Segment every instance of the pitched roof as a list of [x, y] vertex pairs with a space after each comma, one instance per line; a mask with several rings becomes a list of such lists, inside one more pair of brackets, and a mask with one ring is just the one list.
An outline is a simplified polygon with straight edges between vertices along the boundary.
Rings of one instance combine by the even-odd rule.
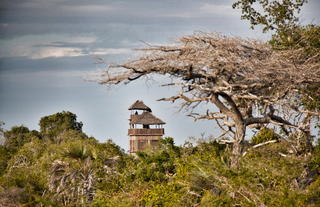
[[144, 104], [143, 101], [141, 101], [137, 100], [136, 102], [131, 105], [128, 109], [131, 110], [146, 110], [150, 112], [152, 111], [149, 107]]
[[161, 124], [165, 124], [165, 122], [160, 119], [156, 117], [150, 112], [144, 112], [140, 115], [135, 115], [133, 119], [130, 120], [130, 124], [139, 124], [152, 125]]

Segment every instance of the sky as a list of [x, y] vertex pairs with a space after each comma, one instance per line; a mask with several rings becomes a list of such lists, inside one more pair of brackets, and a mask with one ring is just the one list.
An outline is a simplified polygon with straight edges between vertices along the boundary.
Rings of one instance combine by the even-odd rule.
[[[142, 80], [126, 85], [122, 85], [111, 88], [98, 84], [92, 80], [94, 74], [104, 69], [105, 65], [97, 64], [96, 57], [103, 58], [107, 64], [122, 63], [135, 57], [135, 52], [132, 48], [140, 48], [145, 46], [145, 42], [151, 44], [172, 44], [176, 38], [199, 31], [210, 32], [220, 32], [227, 35], [267, 40], [271, 34], [264, 34], [257, 30], [250, 30], [248, 23], [240, 19], [241, 12], [231, 8], [232, 0], [81, 0], [0, 0], [0, 121], [6, 122], [4, 128], [8, 129], [16, 125], [23, 125], [33, 129], [39, 130], [38, 124], [41, 117], [64, 111], [70, 111], [78, 115], [78, 120], [83, 122], [83, 132], [103, 142], [110, 139], [128, 151], [128, 138], [127, 134], [129, 113], [128, 108], [135, 100], [142, 100], [152, 109], [154, 114], [166, 122], [164, 135], [174, 137], [177, 144], [181, 145], [191, 137], [200, 138], [204, 136], [216, 135], [217, 129], [213, 121], [201, 121], [195, 122], [190, 118], [186, 117], [186, 113], [178, 111], [178, 106], [170, 103], [155, 100], [174, 94], [175, 89], [160, 87], [163, 79], [157, 77], [153, 80], [148, 81]], [[320, 25], [320, 0], [311, 0], [302, 10], [300, 19], [303, 24], [313, 23]]]

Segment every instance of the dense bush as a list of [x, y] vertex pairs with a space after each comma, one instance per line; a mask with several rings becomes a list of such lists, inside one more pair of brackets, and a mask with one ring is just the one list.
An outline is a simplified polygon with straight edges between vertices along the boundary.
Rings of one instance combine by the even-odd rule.
[[0, 176], [4, 173], [7, 167], [7, 162], [9, 161], [10, 157], [9, 151], [2, 145], [0, 145]]
[[29, 142], [33, 139], [40, 139], [39, 134], [36, 130], [30, 131], [27, 127], [23, 126], [14, 126], [9, 130], [4, 132], [4, 145], [7, 150], [12, 153], [13, 153], [19, 150], [19, 148], [23, 146], [24, 144]]
[[77, 116], [71, 112], [67, 112], [63, 111], [63, 112], [58, 113], [48, 116], [42, 117], [39, 123], [40, 127], [40, 133], [47, 138], [52, 139], [56, 138], [58, 136], [63, 132], [70, 130], [82, 131], [82, 126], [83, 126], [82, 122], [77, 122], [76, 120]]
[[152, 189], [145, 192], [143, 196], [141, 201], [141, 205], [146, 206], [155, 206], [160, 207], [164, 206], [166, 207], [183, 206], [183, 202], [181, 202], [181, 197], [186, 193], [182, 188], [180, 185], [173, 183], [169, 183], [167, 184], [159, 184], [155, 185]]
[[281, 137], [275, 133], [272, 129], [268, 128], [262, 128], [258, 133], [258, 134], [252, 137], [251, 142], [255, 144], [257, 144], [272, 140], [277, 140]]

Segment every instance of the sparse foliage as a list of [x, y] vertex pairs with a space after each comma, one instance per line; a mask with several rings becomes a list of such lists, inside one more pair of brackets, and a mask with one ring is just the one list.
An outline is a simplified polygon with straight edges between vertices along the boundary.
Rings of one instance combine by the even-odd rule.
[[280, 0], [282, 1], [276, 0], [237, 0], [231, 7], [241, 9], [242, 13], [241, 18], [249, 21], [252, 29], [258, 25], [263, 25], [263, 32], [266, 32], [270, 30], [288, 30], [297, 24], [299, 19], [297, 15], [300, 11], [302, 6], [308, 1], [306, 0]]

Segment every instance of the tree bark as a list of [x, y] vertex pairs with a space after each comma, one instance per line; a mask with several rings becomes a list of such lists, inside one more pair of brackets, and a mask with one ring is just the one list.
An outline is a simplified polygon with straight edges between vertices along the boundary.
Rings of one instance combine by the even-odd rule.
[[243, 149], [243, 141], [245, 137], [246, 129], [246, 124], [243, 118], [241, 113], [238, 108], [236, 104], [231, 97], [224, 93], [219, 93], [219, 95], [225, 99], [230, 106], [230, 108], [226, 107], [219, 99], [217, 93], [212, 96], [211, 102], [215, 104], [222, 112], [223, 113], [232, 119], [235, 123], [235, 133], [233, 146], [232, 150], [231, 161], [231, 168], [238, 168]]
[[242, 120], [234, 120], [235, 122], [235, 128], [236, 128], [233, 146], [232, 151], [231, 159], [231, 163], [230, 164], [231, 168], [238, 168], [240, 163], [240, 159], [242, 155], [243, 147], [243, 139], [244, 141], [246, 131], [246, 127]]
[[305, 125], [306, 140], [307, 138], [306, 143], [307, 146], [310, 150], [312, 147], [312, 142], [311, 127], [312, 118], [310, 114], [307, 114], [307, 115], [303, 121]]

